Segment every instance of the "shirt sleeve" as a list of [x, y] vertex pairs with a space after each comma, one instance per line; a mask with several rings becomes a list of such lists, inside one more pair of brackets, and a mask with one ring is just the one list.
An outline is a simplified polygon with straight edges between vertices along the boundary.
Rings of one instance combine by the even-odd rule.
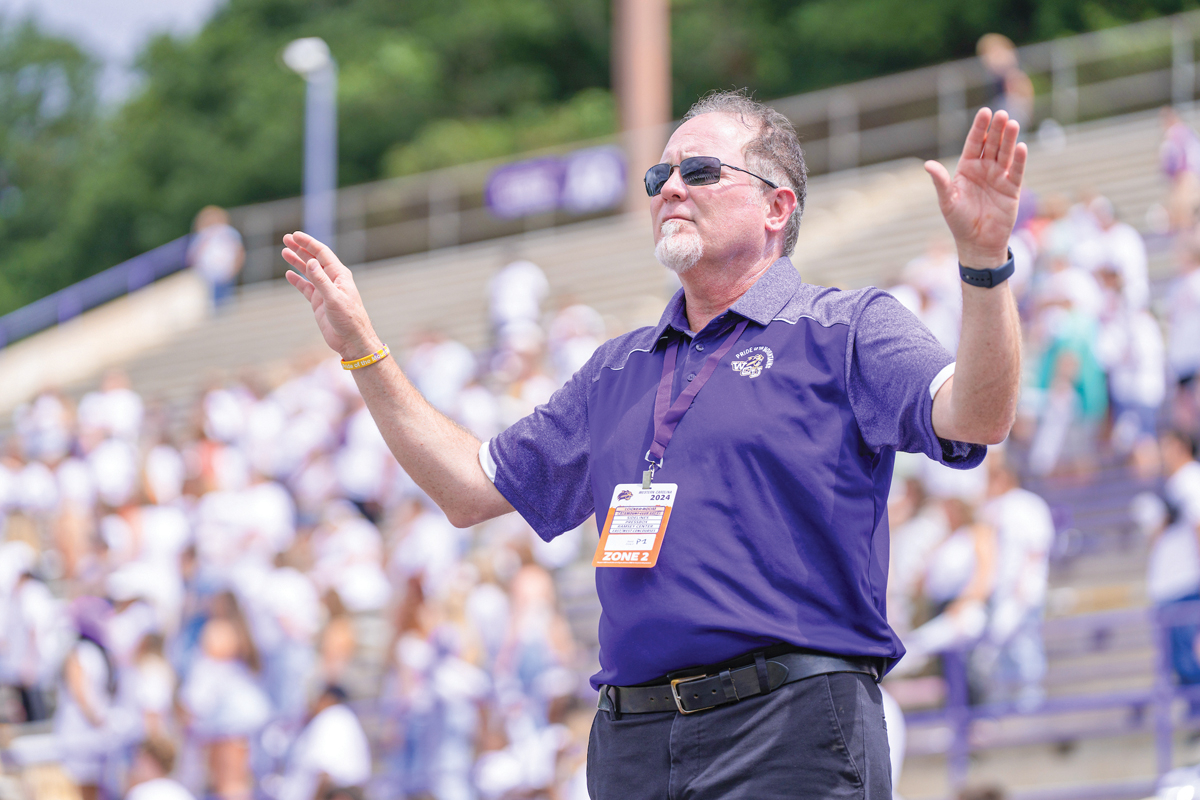
[[847, 350], [847, 389], [850, 403], [865, 442], [874, 450], [885, 448], [909, 452], [919, 452], [938, 462], [958, 469], [970, 469], [981, 463], [986, 453], [985, 446], [941, 439], [934, 432], [932, 420], [934, 385], [939, 378], [944, 383], [947, 368], [953, 363], [953, 358], [916, 316], [885, 292], [874, 290], [865, 295], [851, 325], [849, 346]]
[[588, 391], [591, 382], [588, 363], [544, 404], [490, 441], [488, 451], [495, 466], [494, 482], [497, 488], [544, 541], [549, 541], [563, 532], [577, 527], [593, 513], [594, 507], [589, 467], [590, 447], [587, 406]]

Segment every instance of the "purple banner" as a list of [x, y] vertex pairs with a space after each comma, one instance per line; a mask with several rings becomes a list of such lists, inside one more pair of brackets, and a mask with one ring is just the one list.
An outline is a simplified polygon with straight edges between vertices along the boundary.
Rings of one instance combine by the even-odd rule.
[[598, 147], [573, 152], [565, 157], [547, 157], [514, 163], [497, 168], [489, 177], [485, 190], [485, 204], [494, 215], [503, 219], [513, 219], [562, 209], [574, 214], [592, 213], [617, 206], [623, 201], [625, 190], [625, 160], [620, 150], [614, 147]]
[[496, 169], [489, 178], [485, 191], [485, 202], [492, 213], [501, 218], [512, 219], [553, 211], [558, 207], [563, 180], [563, 161], [557, 158], [544, 158], [510, 164]]

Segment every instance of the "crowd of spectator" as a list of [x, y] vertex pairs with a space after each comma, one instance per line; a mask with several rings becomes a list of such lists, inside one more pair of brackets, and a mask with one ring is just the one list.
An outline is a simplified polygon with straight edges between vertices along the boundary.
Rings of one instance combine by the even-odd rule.
[[[187, 425], [172, 424], [116, 371], [77, 402], [48, 390], [17, 410], [0, 464], [0, 721], [27, 724], [5, 757], [23, 765], [57, 764], [78, 797], [182, 800], [191, 797], [355, 800], [359, 798], [581, 798], [591, 708], [589, 607], [573, 630], [558, 592], [587, 582], [593, 523], [546, 544], [515, 515], [458, 531], [396, 464], [347, 374], [332, 359], [304, 362], [274, 386], [253, 375], [215, 381], [202, 394]], [[1026, 196], [1011, 244], [1026, 346], [1024, 390], [1014, 435], [976, 471], [957, 472], [899, 453], [889, 508], [892, 538], [888, 617], [910, 651], [895, 675], [934, 670], [939, 653], [968, 650], [974, 699], [1034, 708], [1043, 699], [1046, 662], [1041, 636], [1055, 523], [1047, 502], [1022, 484], [1055, 476], [1085, 483], [1102, 463], [1124, 464], [1142, 481], [1162, 480], [1164, 504], [1136, 513], [1154, 542], [1149, 579], [1155, 603], [1199, 598], [1200, 468], [1193, 459], [1200, 363], [1200, 241], [1185, 214], [1172, 239], [1179, 272], [1168, 292], [1151, 292], [1146, 244], [1105, 197]], [[566, 303], [547, 313], [550, 285], [537, 265], [519, 260], [499, 270], [489, 285], [492, 346], [479, 353], [434, 331], [422, 334], [403, 357], [408, 375], [432, 404], [485, 441], [547, 399], [614, 330], [592, 307]], [[953, 353], [961, 319], [961, 290], [952, 247], [938, 240], [905, 267], [892, 291]], [[1180, 633], [1180, 679], [1200, 682], [1192, 629]], [[1190, 132], [1169, 128], [1163, 169], [1175, 171]]]
[[[584, 559], [581, 529], [545, 544], [515, 514], [470, 530], [456, 530], [393, 460], [348, 374], [332, 359], [303, 365], [275, 387], [253, 379], [216, 381], [204, 391], [183, 434], [114, 372], [76, 404], [51, 390], [18, 409], [0, 466], [0, 685], [0, 720], [34, 724], [9, 749], [8, 758], [24, 764], [57, 763], [86, 799], [137, 795], [135, 800], [173, 800], [186, 797], [317, 799], [335, 796], [470, 798], [586, 796], [581, 775], [592, 700], [585, 679], [595, 655], [577, 643], [556, 596], [561, 570]], [[485, 440], [529, 412], [581, 365], [605, 337], [605, 321], [592, 308], [573, 304], [544, 316], [549, 287], [539, 267], [519, 260], [498, 271], [489, 288], [495, 345], [483, 355], [434, 332], [419, 336], [405, 359], [407, 372], [429, 401]]]
[[[1105, 197], [1083, 191], [1075, 198], [1026, 194], [1010, 244], [1018, 268], [1011, 282], [1020, 308], [1025, 344], [1024, 377], [1017, 423], [1007, 443], [991, 449], [983, 469], [955, 473], [926, 460], [899, 453], [889, 506], [892, 535], [888, 617], [909, 651], [892, 674], [896, 679], [939, 669], [939, 657], [951, 652], [965, 657], [971, 700], [1034, 710], [1045, 696], [1046, 657], [1040, 630], [1047, 600], [1050, 557], [1056, 546], [1056, 518], [1049, 505], [1025, 485], [1088, 485], [1107, 468], [1150, 490], [1133, 502], [1132, 515], [1149, 539], [1145, 592], [1159, 606], [1200, 601], [1200, 465], [1195, 460], [1200, 421], [1196, 376], [1200, 368], [1200, 231], [1196, 228], [1194, 184], [1200, 171], [1200, 138], [1170, 110], [1164, 111], [1163, 171], [1171, 187], [1163, 205], [1147, 215], [1168, 221], [1152, 243], [1172, 259], [1176, 274], [1152, 288], [1146, 240]], [[939, 240], [906, 266], [891, 292], [919, 317], [949, 350], [955, 351], [962, 309], [953, 249]], [[1197, 624], [1172, 627], [1172, 661], [1180, 683], [1200, 683], [1200, 664], [1196, 658]]]

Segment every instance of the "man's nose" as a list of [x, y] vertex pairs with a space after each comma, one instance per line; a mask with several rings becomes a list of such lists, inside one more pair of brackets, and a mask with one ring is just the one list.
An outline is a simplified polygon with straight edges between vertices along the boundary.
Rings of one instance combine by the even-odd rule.
[[688, 187], [681, 178], [681, 168], [678, 166], [674, 166], [660, 192], [664, 199], [672, 199], [681, 200], [687, 197], [688, 193]]

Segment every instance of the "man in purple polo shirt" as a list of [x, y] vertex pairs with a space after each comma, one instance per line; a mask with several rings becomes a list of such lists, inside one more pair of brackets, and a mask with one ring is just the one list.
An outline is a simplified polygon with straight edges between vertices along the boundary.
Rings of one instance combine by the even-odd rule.
[[1014, 418], [1019, 372], [1019, 322], [1006, 280], [1013, 267], [1007, 248], [1027, 153], [1005, 112], [979, 111], [953, 178], [937, 161], [926, 164], [960, 253], [964, 318], [957, 363], [901, 304], [876, 288], [845, 292], [803, 284], [790, 262], [805, 197], [805, 168], [797, 137], [785, 117], [739, 93], [717, 93], [699, 101], [670, 138], [661, 163], [647, 172], [657, 259], [679, 274], [683, 288], [668, 305], [659, 324], [610, 340], [547, 404], [484, 445], [430, 407], [385, 354], [347, 270], [327, 247], [299, 231], [284, 238], [290, 280], [310, 301], [325, 340], [345, 358], [381, 431], [402, 465], [460, 527], [516, 510], [547, 540], [595, 515], [604, 523], [595, 561], [601, 602], [599, 700], [588, 756], [588, 790], [596, 798], [729, 797], [890, 797], [888, 751], [877, 679], [904, 651], [884, 619], [888, 538], [886, 504], [895, 450], [917, 451], [960, 469], [979, 464], [986, 447], [1005, 438]]

